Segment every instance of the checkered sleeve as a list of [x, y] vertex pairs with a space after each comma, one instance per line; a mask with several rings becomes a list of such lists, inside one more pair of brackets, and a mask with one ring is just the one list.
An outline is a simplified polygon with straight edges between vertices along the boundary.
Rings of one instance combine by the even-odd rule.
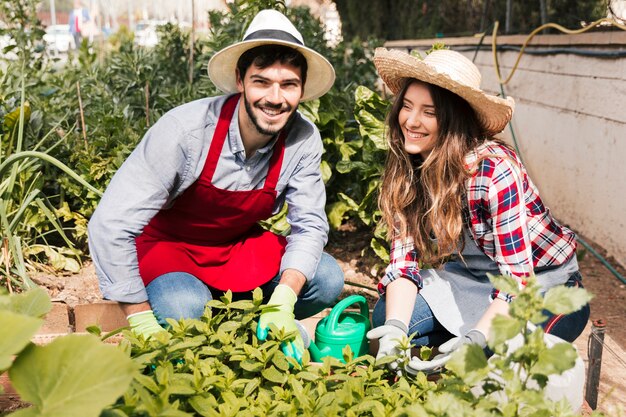
[[422, 289], [422, 279], [419, 271], [419, 267], [417, 257], [417, 252], [412, 238], [396, 238], [391, 241], [390, 262], [385, 271], [385, 274], [378, 285], [378, 291], [381, 296], [384, 295], [387, 286], [393, 281], [399, 278], [405, 278], [411, 280], [418, 288]]
[[[520, 290], [526, 286], [526, 278], [533, 273], [532, 247], [527, 224], [527, 218], [524, 195], [524, 177], [518, 165], [508, 158], [485, 160], [485, 167], [482, 171], [490, 174], [490, 185], [488, 189], [488, 199], [493, 237], [494, 259], [503, 275], [516, 277]], [[509, 302], [512, 298], [511, 294], [506, 294], [494, 289], [492, 298], [499, 298]]]

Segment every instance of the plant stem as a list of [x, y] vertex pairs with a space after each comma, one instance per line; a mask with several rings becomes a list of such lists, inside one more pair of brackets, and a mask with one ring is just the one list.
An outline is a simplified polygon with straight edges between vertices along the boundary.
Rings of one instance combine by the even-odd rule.
[[145, 103], [145, 111], [146, 123], [146, 127], [150, 127], [149, 110], [149, 100], [150, 94], [149, 85], [149, 81], [146, 81], [145, 88], [144, 87]]
[[32, 157], [41, 159], [55, 166], [63, 171], [71, 177], [97, 195], [102, 197], [102, 192], [94, 187], [79, 175], [74, 172], [66, 165], [57, 159], [45, 153], [36, 151], [24, 151], [12, 155], [0, 164], [0, 177], [2, 176], [5, 170], [15, 162], [21, 159], [30, 158]]
[[80, 89], [80, 83], [78, 80], [76, 83], [77, 89], [77, 93], [78, 97], [80, 114], [81, 118], [81, 123], [85, 148], [87, 148], [87, 141], [85, 123], [84, 118], [84, 114], [82, 101]]
[[9, 244], [7, 237], [3, 238], [2, 250], [2, 254], [4, 261], [6, 272], [7, 287], [8, 287], [9, 294], [13, 294], [13, 288], [12, 290], [10, 275]]

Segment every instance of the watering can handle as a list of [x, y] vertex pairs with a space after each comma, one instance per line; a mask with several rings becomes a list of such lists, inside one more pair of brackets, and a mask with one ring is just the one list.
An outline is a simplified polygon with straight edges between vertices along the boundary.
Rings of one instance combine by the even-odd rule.
[[328, 318], [329, 332], [332, 334], [335, 330], [335, 326], [338, 322], [339, 317], [342, 312], [348, 307], [356, 303], [360, 304], [361, 314], [365, 317], [369, 319], [369, 311], [366, 299], [360, 295], [352, 295], [340, 301], [340, 302], [333, 307]]

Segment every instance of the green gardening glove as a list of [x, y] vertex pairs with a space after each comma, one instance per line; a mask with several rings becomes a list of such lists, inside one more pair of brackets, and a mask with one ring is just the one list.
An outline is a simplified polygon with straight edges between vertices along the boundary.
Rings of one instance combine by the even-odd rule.
[[296, 332], [295, 338], [287, 342], [283, 342], [281, 346], [284, 354], [295, 359], [301, 364], [304, 350], [304, 343], [295, 321], [295, 317], [293, 312], [297, 297], [294, 291], [288, 285], [279, 284], [275, 289], [268, 303], [269, 307], [263, 309], [257, 328], [257, 338], [260, 340], [266, 340], [269, 330], [269, 325], [274, 324], [277, 328], [282, 329], [286, 332]]
[[152, 310], [148, 310], [132, 314], [126, 317], [129, 323], [132, 331], [137, 335], [141, 335], [146, 339], [152, 335], [156, 333], [164, 330], [164, 328], [160, 326]]

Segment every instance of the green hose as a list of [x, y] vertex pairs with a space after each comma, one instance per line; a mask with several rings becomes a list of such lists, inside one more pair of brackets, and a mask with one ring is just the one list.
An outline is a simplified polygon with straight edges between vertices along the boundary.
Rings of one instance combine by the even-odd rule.
[[590, 252], [615, 276], [623, 283], [626, 284], [626, 280], [608, 261], [587, 243], [581, 238], [577, 235], [577, 240]]
[[[616, 277], [624, 284], [626, 284], [626, 279], [600, 254], [581, 238], [577, 234], [577, 241], [581, 244], [594, 256]], [[513, 126], [511, 118], [509, 126], [512, 137], [517, 154], [523, 165], [524, 163]], [[475, 61], [476, 57], [485, 37], [486, 31], [482, 35], [476, 47], [476, 50], [472, 61]], [[506, 98], [506, 92], [505, 94], [503, 83], [500, 83], [500, 87], [502, 98]], [[523, 49], [520, 53], [524, 53]]]

